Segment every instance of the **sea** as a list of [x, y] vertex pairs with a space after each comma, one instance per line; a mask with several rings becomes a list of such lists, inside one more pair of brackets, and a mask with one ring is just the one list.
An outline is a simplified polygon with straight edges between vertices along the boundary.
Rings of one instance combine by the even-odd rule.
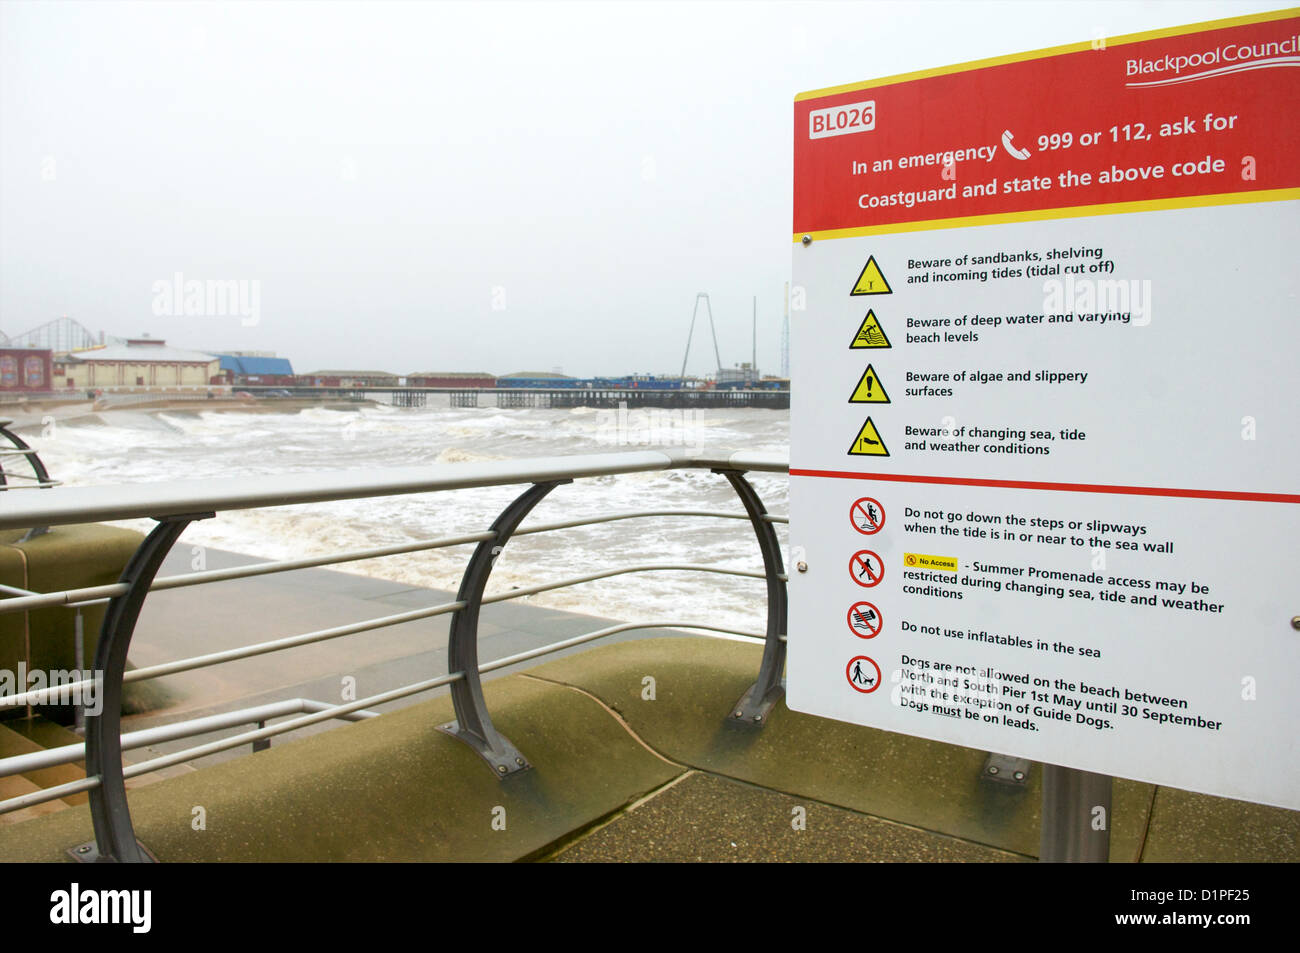
[[[41, 429], [24, 429], [54, 478], [72, 487], [448, 464], [663, 448], [788, 452], [789, 411], [751, 408], [610, 410], [430, 406], [416, 409], [369, 404], [339, 409], [242, 410], [111, 410], [49, 421]], [[197, 566], [209, 546], [269, 559], [300, 558], [485, 530], [522, 487], [490, 488], [228, 512], [189, 526], [177, 547], [189, 547]], [[687, 563], [762, 571], [754, 530], [747, 521], [694, 517], [649, 517], [517, 537], [496, 561], [488, 589], [492, 593], [628, 565]], [[658, 571], [625, 575], [522, 598], [529, 603], [621, 621], [701, 623], [761, 634], [765, 630], [766, 596], [763, 580], [688, 571]], [[646, 509], [698, 509], [744, 514], [726, 479], [705, 470], [683, 470], [583, 479], [558, 488], [533, 511], [523, 526]], [[438, 589], [456, 591], [471, 545], [342, 564], [335, 569]], [[750, 478], [771, 513], [787, 513], [787, 477], [760, 473]], [[118, 524], [147, 531], [152, 521], [136, 520]], [[785, 550], [784, 525], [777, 525]]]

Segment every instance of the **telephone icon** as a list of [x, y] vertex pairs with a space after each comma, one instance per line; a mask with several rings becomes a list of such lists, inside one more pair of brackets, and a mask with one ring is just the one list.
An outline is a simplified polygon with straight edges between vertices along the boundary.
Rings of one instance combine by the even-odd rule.
[[1027, 149], [1021, 149], [1016, 147], [1013, 142], [1013, 133], [1009, 130], [1005, 130], [1002, 136], [1002, 144], [1004, 148], [1011, 157], [1020, 160], [1026, 160], [1031, 156], [1031, 152]]

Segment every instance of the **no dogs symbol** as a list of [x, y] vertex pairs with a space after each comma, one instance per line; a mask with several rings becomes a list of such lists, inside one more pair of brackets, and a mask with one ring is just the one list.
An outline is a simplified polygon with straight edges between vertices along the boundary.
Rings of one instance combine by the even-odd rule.
[[846, 676], [851, 687], [861, 693], [868, 694], [875, 691], [879, 686], [881, 679], [880, 669], [871, 658], [864, 656], [859, 656], [851, 659], [846, 667]]

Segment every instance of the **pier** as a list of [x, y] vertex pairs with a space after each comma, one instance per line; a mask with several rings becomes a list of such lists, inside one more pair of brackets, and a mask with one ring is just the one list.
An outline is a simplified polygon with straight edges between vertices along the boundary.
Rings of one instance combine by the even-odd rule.
[[[542, 408], [617, 408], [625, 404], [629, 409], [646, 408], [727, 408], [750, 407], [772, 409], [788, 409], [790, 405], [790, 390], [723, 388], [679, 389], [593, 388], [453, 388], [404, 387], [339, 387], [287, 388], [294, 398], [310, 398], [354, 400], [370, 399], [399, 407], [423, 407], [429, 405], [432, 395], [445, 396], [451, 407]], [[249, 387], [239, 388], [255, 396], [285, 389]]]

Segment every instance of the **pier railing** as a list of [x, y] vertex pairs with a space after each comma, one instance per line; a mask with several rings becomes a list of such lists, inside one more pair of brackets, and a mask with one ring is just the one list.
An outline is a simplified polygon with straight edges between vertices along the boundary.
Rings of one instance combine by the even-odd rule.
[[[368, 717], [368, 708], [449, 685], [457, 720], [439, 728], [471, 746], [499, 778], [530, 768], [526, 756], [495, 728], [482, 690], [482, 675], [525, 661], [630, 630], [674, 628], [727, 638], [749, 638], [765, 647], [755, 682], [722, 718], [759, 729], [782, 695], [786, 642], [786, 578], [775, 526], [787, 519], [769, 513], [746, 476], [747, 472], [788, 472], [784, 456], [744, 452], [709, 455], [646, 449], [642, 451], [497, 462], [96, 487], [60, 487], [36, 494], [0, 494], [0, 530], [139, 518], [156, 521], [115, 584], [42, 593], [3, 587], [0, 615], [56, 606], [75, 608], [106, 601], [91, 678], [0, 697], [0, 708], [55, 703], [95, 690], [98, 713], [84, 715], [85, 743], [0, 760], [0, 777], [85, 759], [85, 778], [0, 801], [1, 814], [86, 791], [96, 842], [69, 849], [78, 860], [141, 861], [149, 859], [136, 841], [125, 789], [125, 780], [247, 744], [263, 748], [271, 737], [329, 720]], [[475, 543], [454, 601], [126, 671], [127, 653], [143, 605], [150, 592]], [[252, 709], [157, 730], [121, 735], [121, 714], [124, 685], [441, 615], [450, 615], [448, 673], [343, 704], [327, 705], [298, 699], [276, 708]], [[316, 557], [284, 560], [156, 578], [166, 556], [187, 525], [225, 511], [450, 491], [487, 486], [525, 487], [488, 528], [456, 535]], [[626, 574], [661, 571], [716, 573], [764, 580], [767, 598], [766, 631], [748, 632], [690, 619], [626, 621], [487, 663], [478, 660], [478, 620], [481, 606]], [[687, 563], [639, 563], [493, 594], [485, 590], [497, 556], [513, 537], [623, 520], [670, 516], [746, 520], [754, 530], [763, 564], [762, 572]], [[648, 509], [527, 526], [521, 525], [539, 501], [576, 479], [676, 469], [708, 469], [731, 484], [744, 511]], [[121, 760], [125, 749], [243, 724], [257, 724], [252, 730], [127, 766]], [[267, 718], [293, 714], [289, 720], [270, 725]]]

